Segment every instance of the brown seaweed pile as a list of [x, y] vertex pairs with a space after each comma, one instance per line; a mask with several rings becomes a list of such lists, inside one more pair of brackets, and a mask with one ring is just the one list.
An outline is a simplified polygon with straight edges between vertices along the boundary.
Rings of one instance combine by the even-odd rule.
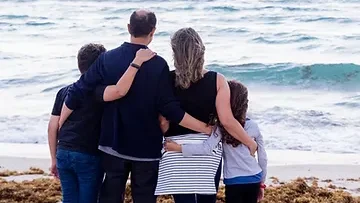
[[0, 203], [58, 203], [61, 199], [61, 188], [59, 182], [56, 180], [48, 178], [44, 178], [42, 179], [35, 179], [31, 181], [13, 182], [15, 181], [5, 181], [4, 179], [0, 179]]
[[[265, 203], [360, 203], [360, 199], [353, 197], [348, 193], [341, 190], [334, 189], [334, 190], [323, 188], [317, 186], [316, 180], [310, 185], [306, 183], [306, 179], [297, 179], [297, 180], [287, 183], [280, 184], [279, 186], [271, 186], [266, 189], [265, 198], [262, 202]], [[37, 179], [30, 181], [17, 182], [11, 181], [5, 181], [4, 179], [0, 179], [0, 203], [58, 203], [61, 199], [61, 188], [58, 180], [47, 178], [42, 179]], [[158, 198], [158, 203], [173, 203], [171, 196], [163, 196]], [[221, 188], [218, 194], [218, 199], [217, 203], [225, 203], [224, 194], [224, 188]], [[131, 203], [130, 189], [128, 186], [126, 193], [126, 203]]]
[[22, 172], [7, 170], [0, 171], [0, 177], [16, 176], [25, 175], [47, 175], [43, 170], [38, 168], [32, 167], [30, 167], [29, 170]]

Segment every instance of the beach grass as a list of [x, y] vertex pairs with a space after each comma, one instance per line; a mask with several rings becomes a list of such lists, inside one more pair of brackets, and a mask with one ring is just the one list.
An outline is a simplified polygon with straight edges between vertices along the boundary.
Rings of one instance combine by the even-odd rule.
[[[295, 180], [287, 183], [278, 183], [268, 187], [265, 194], [265, 199], [261, 202], [266, 203], [360, 203], [360, 198], [351, 196], [352, 195], [336, 187], [332, 188], [325, 188], [319, 187], [317, 183], [320, 180], [313, 178], [310, 184], [307, 178], [299, 178]], [[56, 203], [61, 202], [61, 189], [59, 181], [55, 179], [45, 177], [22, 182], [12, 181], [8, 181], [0, 177], [0, 203]], [[158, 198], [158, 203], [173, 203], [171, 196], [162, 196]], [[225, 203], [224, 190], [222, 186], [218, 194], [217, 203]], [[125, 203], [132, 203], [130, 187], [127, 186]]]

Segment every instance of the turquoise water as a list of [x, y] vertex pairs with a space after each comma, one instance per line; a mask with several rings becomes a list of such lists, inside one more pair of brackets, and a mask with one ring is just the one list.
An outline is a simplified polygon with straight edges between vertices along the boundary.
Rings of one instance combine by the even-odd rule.
[[208, 69], [215, 70], [232, 79], [240, 80], [248, 86], [250, 91], [250, 116], [258, 122], [266, 140], [266, 144], [269, 149], [291, 149], [307, 151], [319, 151], [343, 153], [360, 153], [360, 18], [358, 14], [360, 7], [360, 1], [323, 0], [309, 1], [300, 0], [222, 1], [218, 0], [202, 1], [54, 1], [17, 0], [19, 1], [0, 1], [0, 142], [31, 143], [46, 143], [46, 128], [54, 97], [59, 88], [76, 80], [79, 74], [76, 68], [76, 53], [83, 44], [91, 42], [103, 43], [110, 50], [128, 39], [126, 24], [131, 13], [135, 9], [143, 7], [151, 9], [157, 14], [158, 20], [157, 32], [154, 41], [150, 47], [165, 58], [172, 67], [170, 37], [178, 28], [191, 26], [200, 32], [206, 46], [206, 64]]

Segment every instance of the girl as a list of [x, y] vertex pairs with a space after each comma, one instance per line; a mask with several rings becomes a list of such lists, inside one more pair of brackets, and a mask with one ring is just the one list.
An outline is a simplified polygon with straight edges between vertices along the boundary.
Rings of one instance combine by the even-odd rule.
[[263, 138], [256, 123], [251, 120], [246, 118], [246, 114], [248, 106], [248, 92], [246, 87], [239, 82], [231, 81], [229, 83], [231, 94], [231, 107], [235, 118], [241, 123], [248, 135], [256, 140], [258, 147], [258, 161], [251, 155], [248, 148], [232, 137], [220, 123], [218, 123], [218, 127], [211, 137], [201, 144], [185, 144], [181, 145], [171, 141], [167, 141], [165, 144], [165, 150], [181, 152], [186, 157], [196, 155], [213, 154], [215, 149], [220, 142], [223, 142], [224, 172], [224, 178], [226, 201], [228, 203], [255, 203], [263, 198], [265, 186], [264, 182], [266, 178], [267, 166], [267, 155], [264, 146]]

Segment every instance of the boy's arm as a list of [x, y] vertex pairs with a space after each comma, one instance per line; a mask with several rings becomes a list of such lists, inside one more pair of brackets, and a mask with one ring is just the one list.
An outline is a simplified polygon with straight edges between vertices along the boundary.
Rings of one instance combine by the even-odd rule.
[[165, 143], [165, 147], [166, 151], [175, 151], [182, 152], [183, 156], [188, 157], [188, 156], [201, 155], [212, 155], [214, 150], [221, 140], [221, 135], [218, 130], [214, 131], [211, 136], [201, 144], [186, 144], [180, 145], [172, 141], [168, 141]]
[[57, 94], [48, 125], [48, 143], [50, 152], [51, 162], [50, 171], [53, 176], [58, 177], [58, 175], [56, 165], [56, 156], [58, 137], [59, 122], [62, 103], [63, 101], [61, 97], [62, 97], [63, 92], [61, 89]]
[[60, 129], [71, 114], [74, 111], [70, 109], [65, 105], [65, 103], [62, 105], [61, 114], [59, 117], [59, 122], [58, 129]]
[[250, 120], [246, 122], [251, 122], [248, 129], [247, 130], [250, 135], [254, 135], [256, 141], [258, 146], [257, 155], [258, 153], [258, 163], [262, 170], [262, 182], [265, 182], [267, 173], [267, 161], [268, 163], [267, 154], [265, 148], [263, 137], [258, 126], [255, 122]]
[[48, 126], [48, 143], [50, 151], [51, 159], [52, 163], [56, 163], [56, 159], [57, 141], [57, 137], [59, 126], [59, 118], [61, 117], [57, 116], [51, 115], [50, 120]]

